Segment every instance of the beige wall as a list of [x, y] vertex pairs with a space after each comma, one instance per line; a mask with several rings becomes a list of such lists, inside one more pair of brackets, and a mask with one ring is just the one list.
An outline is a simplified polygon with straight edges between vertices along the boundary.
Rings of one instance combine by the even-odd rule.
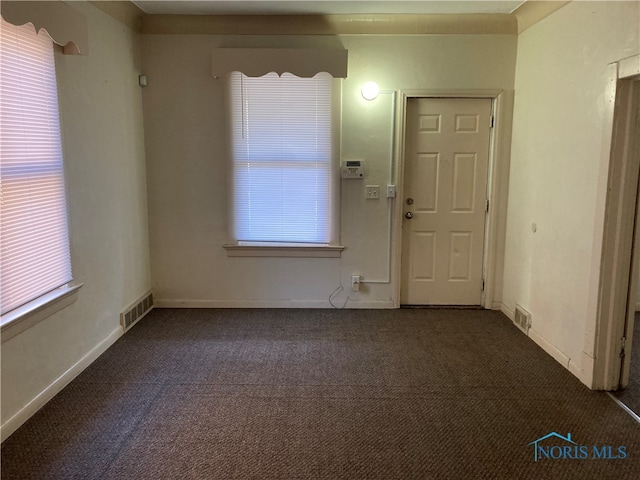
[[[390, 95], [386, 94], [368, 104], [358, 94], [363, 82], [375, 79], [383, 90], [426, 89], [505, 89], [509, 112], [515, 75], [516, 95], [504, 280], [504, 311], [511, 316], [516, 301], [533, 313], [532, 337], [587, 383], [593, 339], [586, 310], [593, 243], [595, 192], [600, 155], [606, 65], [611, 62], [638, 52], [638, 3], [573, 2], [517, 37], [510, 35], [475, 35], [298, 37], [137, 36], [90, 5], [73, 3], [89, 20], [90, 56], [57, 56], [69, 206], [74, 277], [85, 284], [76, 303], [2, 345], [2, 412], [3, 438], [7, 425], [17, 427], [38, 405], [120, 335], [118, 313], [152, 286], [157, 299], [166, 305], [227, 306], [329, 306], [328, 296], [341, 282], [348, 288], [350, 274], [363, 274], [365, 281], [386, 278], [387, 200], [367, 201], [363, 199], [363, 184], [387, 185], [392, 132]], [[342, 159], [366, 159], [368, 178], [363, 182], [342, 182], [341, 243], [346, 246], [342, 259], [228, 258], [221, 246], [228, 241], [228, 192], [223, 81], [210, 78], [210, 49], [220, 46], [268, 47], [273, 46], [312, 47], [325, 45], [349, 48], [349, 78], [343, 82]], [[349, 293], [349, 307], [391, 307], [395, 298], [396, 284], [365, 285], [360, 293]], [[141, 57], [150, 82], [142, 95], [137, 83]], [[495, 286], [499, 300], [502, 281], [498, 275]], [[347, 296], [342, 293], [334, 301], [341, 306]], [[507, 151], [509, 137], [497, 148]]]
[[89, 27], [90, 56], [56, 56], [69, 212], [72, 265], [74, 278], [84, 284], [76, 303], [2, 344], [2, 413], [3, 437], [29, 415], [37, 404], [77, 374], [91, 356], [120, 335], [119, 312], [151, 287], [150, 279], [141, 93], [137, 83], [139, 67], [139, 48], [135, 35], [111, 18], [89, 5], [73, 2], [74, 7], [86, 14]]
[[[638, 36], [640, 16], [638, 2], [572, 2], [521, 34], [518, 39], [514, 113], [504, 278], [504, 312], [512, 316], [516, 302], [531, 311], [533, 320], [531, 337], [586, 383], [590, 383], [594, 340], [593, 319], [587, 310], [593, 254], [599, 250], [594, 238], [596, 189], [602, 156], [603, 122], [608, 63], [639, 53], [640, 40]], [[532, 223], [537, 224], [537, 232], [532, 231]]]
[[[430, 36], [252, 37], [185, 35], [145, 35], [143, 41], [144, 69], [150, 84], [143, 92], [148, 178], [152, 277], [154, 293], [159, 305], [222, 306], [299, 306], [330, 307], [328, 297], [341, 283], [349, 290], [351, 274], [363, 275], [365, 281], [386, 279], [387, 273], [387, 199], [364, 200], [364, 184], [386, 185], [389, 181], [389, 154], [392, 138], [391, 96], [385, 93], [369, 104], [358, 93], [364, 81], [373, 80], [384, 90], [422, 89], [503, 89], [510, 108], [514, 78], [516, 35], [436, 35]], [[325, 45], [349, 49], [349, 74], [343, 85], [342, 158], [366, 160], [367, 178], [363, 181], [342, 181], [341, 224], [341, 242], [346, 248], [341, 259], [244, 258], [228, 258], [222, 245], [231, 241], [228, 231], [228, 160], [225, 154], [225, 110], [224, 81], [210, 78], [210, 51], [217, 47], [311, 47]], [[388, 308], [393, 306], [396, 284], [363, 285], [358, 293], [348, 292], [337, 296], [334, 303], [341, 306], [349, 295], [348, 307], [371, 307]]]

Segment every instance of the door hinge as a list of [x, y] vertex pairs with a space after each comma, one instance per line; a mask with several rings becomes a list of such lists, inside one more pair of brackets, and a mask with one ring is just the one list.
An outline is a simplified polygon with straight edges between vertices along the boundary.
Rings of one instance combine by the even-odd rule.
[[619, 356], [620, 358], [624, 358], [625, 356], [626, 338], [627, 337], [622, 337], [621, 340], [621, 350]]
[[492, 114], [490, 117], [490, 128], [494, 128], [495, 124], [495, 118]]
[[486, 199], [485, 213], [486, 212], [490, 211], [489, 210], [489, 206], [490, 202], [489, 199]]

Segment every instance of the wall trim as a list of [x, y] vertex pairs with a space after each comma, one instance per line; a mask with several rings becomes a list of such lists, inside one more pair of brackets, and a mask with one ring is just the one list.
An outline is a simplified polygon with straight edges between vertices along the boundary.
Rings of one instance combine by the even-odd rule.
[[556, 0], [546, 1], [533, 1], [529, 0], [524, 2], [516, 9], [512, 13], [517, 19], [518, 28], [516, 33], [520, 34], [530, 27], [542, 20], [569, 3], [571, 1], [560, 1]]
[[[527, 336], [560, 364], [589, 388], [592, 389], [592, 383], [591, 372], [579, 366], [560, 350], [556, 347], [535, 329], [530, 328]], [[515, 318], [515, 309], [514, 309], [503, 303], [500, 308], [501, 312], [509, 318], [513, 322]], [[585, 353], [582, 357], [589, 357]]]
[[420, 14], [416, 15], [400, 14], [320, 15], [172, 15], [147, 14], [130, 0], [118, 1], [89, 1], [94, 5], [136, 33], [151, 34], [279, 35], [341, 35], [358, 34], [369, 35], [410, 34], [414, 35], [435, 34], [519, 34], [571, 2], [554, 0], [546, 1], [526, 1], [510, 14]]
[[280, 246], [250, 245], [224, 244], [223, 247], [226, 251], [227, 257], [295, 257], [318, 258], [339, 258], [345, 247], [340, 245], [312, 246]]
[[503, 303], [502, 303], [500, 307], [500, 311], [505, 315], [513, 322], [515, 319], [515, 309], [510, 308], [509, 306]]
[[57, 394], [121, 337], [123, 333], [122, 328], [119, 326], [88, 352], [77, 362], [55, 380], [40, 393], [4, 423], [0, 428], [0, 437], [2, 442], [12, 434], [32, 416]]
[[56, 313], [62, 310], [77, 301], [80, 288], [84, 285], [83, 283], [77, 284], [70, 283], [43, 295], [31, 301], [26, 304], [11, 311], [0, 317], [1, 327], [0, 334], [2, 344], [3, 343]]
[[592, 388], [590, 371], [588, 374], [569, 357], [560, 350], [537, 331], [530, 327], [528, 336], [539, 346], [586, 386], [591, 389]]
[[[265, 308], [306, 308], [335, 309], [327, 300], [220, 300], [200, 300], [178, 299], [154, 299], [154, 308]], [[349, 300], [344, 308], [349, 309], [391, 309], [396, 308], [391, 300], [363, 301], [353, 300]], [[344, 300], [336, 302], [341, 306]]]
[[428, 14], [418, 15], [396, 14], [328, 15], [189, 15], [145, 14], [142, 18], [142, 34], [200, 34], [223, 35], [381, 35], [398, 34], [409, 35], [444, 34], [517, 34], [517, 19], [511, 14]]
[[137, 33], [141, 33], [143, 18], [146, 14], [132, 2], [127, 0], [123, 1], [90, 1], [90, 3], [112, 17], [131, 30]]
[[549, 341], [542, 335], [532, 327], [529, 330], [529, 338], [530, 338], [558, 362], [568, 370], [569, 370], [570, 358]]

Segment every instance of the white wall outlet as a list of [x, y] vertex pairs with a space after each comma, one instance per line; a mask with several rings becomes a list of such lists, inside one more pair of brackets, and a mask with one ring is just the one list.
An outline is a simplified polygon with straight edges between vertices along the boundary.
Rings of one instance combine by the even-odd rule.
[[365, 198], [370, 199], [379, 199], [380, 197], [380, 186], [378, 185], [367, 185], [365, 188]]
[[395, 198], [396, 196], [396, 186], [394, 185], [387, 185], [387, 195], [386, 193], [387, 198]]
[[352, 275], [351, 279], [351, 283], [352, 291], [359, 291], [360, 285], [360, 275]]

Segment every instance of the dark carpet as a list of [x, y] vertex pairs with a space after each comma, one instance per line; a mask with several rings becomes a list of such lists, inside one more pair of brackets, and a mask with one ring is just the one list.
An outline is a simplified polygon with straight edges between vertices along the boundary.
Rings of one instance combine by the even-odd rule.
[[634, 329], [632, 341], [631, 361], [629, 381], [628, 385], [625, 389], [614, 393], [616, 397], [620, 400], [635, 413], [640, 416], [640, 314], [636, 312], [634, 322]]
[[[479, 310], [163, 310], [152, 311], [2, 445], [2, 479], [408, 479], [636, 479], [640, 470], [640, 426], [605, 394], [588, 390], [499, 313]], [[535, 463], [531, 442], [555, 430], [588, 450], [625, 447], [626, 458], [542, 459]], [[561, 452], [566, 443], [556, 438], [544, 441], [548, 452]]]

